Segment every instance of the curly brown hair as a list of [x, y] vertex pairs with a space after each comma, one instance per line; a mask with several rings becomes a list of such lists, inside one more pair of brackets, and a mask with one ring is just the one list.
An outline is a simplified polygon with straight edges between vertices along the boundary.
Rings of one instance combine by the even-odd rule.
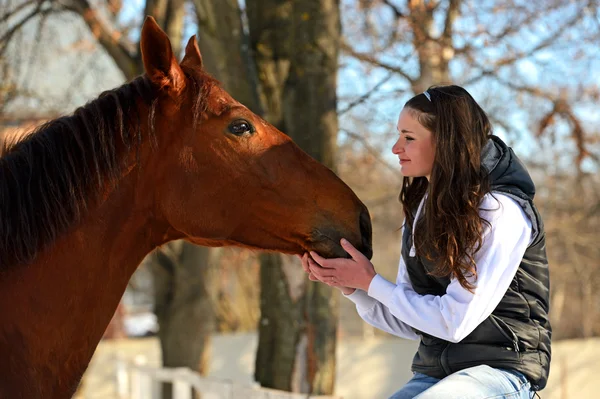
[[455, 277], [465, 289], [473, 292], [474, 286], [467, 278], [471, 276], [476, 279], [477, 273], [474, 255], [482, 247], [484, 227], [489, 223], [479, 216], [479, 207], [483, 198], [490, 190], [488, 174], [481, 162], [481, 152], [491, 133], [492, 129], [487, 115], [467, 91], [458, 85], [430, 87], [427, 91], [428, 97], [423, 92], [406, 102], [405, 107], [419, 123], [432, 133], [436, 150], [429, 182], [426, 177], [404, 178], [400, 198], [408, 227], [414, 224], [415, 211], [424, 195], [428, 192], [423, 214], [416, 223], [414, 242], [417, 255], [433, 262], [436, 266], [430, 274], [436, 277]]

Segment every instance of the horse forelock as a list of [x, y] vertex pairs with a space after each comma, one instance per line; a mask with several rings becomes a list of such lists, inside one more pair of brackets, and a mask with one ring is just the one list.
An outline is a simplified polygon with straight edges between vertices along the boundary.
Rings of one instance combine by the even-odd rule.
[[193, 97], [192, 104], [192, 109], [193, 127], [194, 129], [203, 116], [209, 112], [216, 114], [215, 110], [211, 109], [211, 102], [208, 101], [213, 87], [220, 86], [220, 82], [209, 74], [199, 68], [187, 66], [181, 66], [186, 76], [188, 84], [191, 85], [190, 95]]

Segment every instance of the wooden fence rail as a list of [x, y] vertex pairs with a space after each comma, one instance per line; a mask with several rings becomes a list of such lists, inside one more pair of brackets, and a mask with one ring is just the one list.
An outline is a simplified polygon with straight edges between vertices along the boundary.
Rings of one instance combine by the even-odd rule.
[[120, 399], [161, 399], [162, 383], [167, 382], [172, 384], [173, 399], [195, 399], [193, 392], [197, 392], [202, 399], [343, 399], [338, 396], [314, 395], [288, 392], [264, 388], [257, 385], [244, 384], [231, 381], [203, 377], [197, 373], [187, 368], [158, 368], [128, 363], [118, 359], [117, 368], [117, 382]]

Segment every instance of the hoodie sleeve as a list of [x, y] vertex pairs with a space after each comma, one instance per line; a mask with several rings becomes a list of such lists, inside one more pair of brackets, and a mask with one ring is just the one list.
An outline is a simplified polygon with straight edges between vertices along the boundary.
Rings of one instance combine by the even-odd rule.
[[[480, 213], [482, 217], [490, 222], [491, 228], [487, 227], [484, 233], [482, 247], [475, 255], [478, 275], [476, 281], [471, 278], [470, 282], [475, 285], [474, 294], [463, 288], [456, 279], [452, 279], [444, 295], [440, 296], [430, 295], [420, 295], [416, 293], [406, 275], [406, 269], [401, 262], [397, 283], [393, 283], [377, 274], [368, 288], [368, 297], [378, 302], [394, 316], [402, 326], [408, 325], [433, 336], [452, 342], [459, 342], [468, 335], [491, 314], [503, 297], [516, 273], [531, 238], [531, 223], [519, 205], [509, 197], [501, 194], [489, 194], [484, 197]], [[388, 320], [380, 317], [376, 319], [381, 323]]]
[[[415, 333], [411, 326], [403, 322], [395, 316], [385, 304], [370, 296], [363, 290], [357, 289], [351, 294], [344, 296], [354, 302], [359, 316], [366, 322], [374, 327], [396, 336], [407, 339], [415, 340], [419, 340], [419, 335]], [[401, 257], [397, 281], [397, 284], [406, 283], [406, 267]]]

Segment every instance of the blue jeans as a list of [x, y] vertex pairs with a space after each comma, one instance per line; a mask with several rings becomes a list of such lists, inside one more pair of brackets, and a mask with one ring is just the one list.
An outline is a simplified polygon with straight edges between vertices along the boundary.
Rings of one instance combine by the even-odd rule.
[[535, 394], [531, 390], [530, 382], [521, 373], [511, 370], [497, 369], [484, 365], [465, 369], [450, 375], [442, 379], [433, 378], [423, 374], [415, 373], [412, 379], [406, 383], [402, 389], [392, 395], [389, 399], [407, 399], [411, 398], [424, 399], [480, 399], [491, 398], [530, 399]]

